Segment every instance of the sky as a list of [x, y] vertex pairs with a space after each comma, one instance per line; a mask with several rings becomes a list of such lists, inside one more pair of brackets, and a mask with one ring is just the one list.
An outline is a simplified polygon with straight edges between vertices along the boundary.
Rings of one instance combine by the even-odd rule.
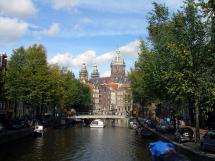
[[[71, 70], [77, 77], [82, 64], [86, 63], [89, 75], [91, 73], [93, 64], [97, 64], [101, 76], [110, 76], [110, 64], [117, 50], [121, 52], [126, 64], [126, 71], [128, 71], [134, 66], [134, 62], [137, 61], [139, 41], [140, 38], [146, 40], [148, 35], [147, 28], [147, 15], [153, 8], [151, 0], [0, 0], [0, 53], [6, 53], [10, 57], [13, 50], [18, 48], [21, 46], [27, 47], [33, 44], [41, 44], [46, 48], [48, 63], [53, 64], [58, 64]], [[183, 0], [154, 0], [155, 2], [164, 3], [169, 7], [170, 12], [175, 12], [183, 5]]]

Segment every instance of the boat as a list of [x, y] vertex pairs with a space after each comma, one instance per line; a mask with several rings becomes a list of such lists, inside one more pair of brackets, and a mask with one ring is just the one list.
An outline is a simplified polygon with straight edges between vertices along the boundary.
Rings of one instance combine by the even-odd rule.
[[90, 125], [91, 128], [104, 128], [105, 126], [105, 125], [103, 121], [99, 119], [96, 119], [92, 121]]
[[139, 126], [136, 130], [136, 133], [142, 137], [144, 138], [148, 138], [153, 136], [153, 133], [146, 128], [142, 126], [140, 128]]
[[129, 121], [129, 127], [132, 129], [137, 129], [139, 127], [139, 123], [137, 118], [131, 118]]
[[151, 153], [151, 160], [154, 161], [191, 161], [184, 156], [185, 155], [179, 154], [177, 151], [176, 153], [176, 149], [174, 145], [168, 142], [160, 141], [156, 141], [158, 142], [154, 142], [149, 144], [149, 148]]
[[132, 121], [130, 121], [130, 128], [135, 129], [139, 128], [138, 127], [138, 124]]
[[35, 125], [34, 131], [33, 132], [35, 136], [43, 136], [46, 131], [46, 130], [43, 125]]

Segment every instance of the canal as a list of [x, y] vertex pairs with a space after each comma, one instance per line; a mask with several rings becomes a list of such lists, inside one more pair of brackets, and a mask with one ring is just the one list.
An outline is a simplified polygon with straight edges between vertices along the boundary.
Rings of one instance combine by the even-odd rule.
[[[148, 148], [148, 144], [156, 139], [151, 140], [147, 139], [143, 139], [136, 135], [134, 130], [126, 128], [112, 127], [102, 128], [73, 127], [69, 128], [54, 129], [49, 131], [42, 137], [30, 137], [19, 140], [12, 143], [2, 144], [0, 147], [0, 161], [150, 161], [150, 158]], [[196, 156], [196, 158], [189, 159], [197, 161]]]

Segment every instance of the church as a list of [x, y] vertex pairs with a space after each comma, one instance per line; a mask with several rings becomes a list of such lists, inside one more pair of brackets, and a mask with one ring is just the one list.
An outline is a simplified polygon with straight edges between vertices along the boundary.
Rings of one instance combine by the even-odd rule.
[[93, 70], [91, 74], [90, 78], [88, 78], [88, 72], [86, 66], [86, 64], [83, 64], [81, 69], [79, 73], [79, 79], [84, 83], [88, 85], [92, 92], [92, 112], [95, 113], [104, 113], [104, 114], [108, 113], [122, 115], [126, 115], [131, 113], [132, 112], [133, 104], [132, 95], [129, 82], [125, 73], [125, 63], [121, 55], [120, 51], [117, 51], [115, 56], [110, 65], [111, 70], [111, 74], [110, 77], [101, 77], [97, 68], [97, 65], [93, 65]]

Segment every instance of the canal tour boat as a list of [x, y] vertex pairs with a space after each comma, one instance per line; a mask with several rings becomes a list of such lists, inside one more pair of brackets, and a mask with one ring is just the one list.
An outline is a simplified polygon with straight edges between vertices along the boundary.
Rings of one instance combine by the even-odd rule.
[[105, 125], [103, 121], [99, 119], [96, 119], [92, 121], [90, 125], [91, 128], [104, 128], [105, 126]]

